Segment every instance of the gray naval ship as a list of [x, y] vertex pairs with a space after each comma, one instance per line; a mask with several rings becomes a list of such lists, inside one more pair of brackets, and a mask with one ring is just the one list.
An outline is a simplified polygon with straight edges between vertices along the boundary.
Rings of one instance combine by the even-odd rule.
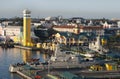
[[48, 59], [48, 64], [50, 68], [56, 68], [54, 69], [59, 68], [85, 68], [95, 64], [98, 64], [99, 62], [95, 60], [89, 60], [91, 61], [84, 60], [86, 59], [82, 56], [74, 53], [74, 51], [61, 51], [59, 44], [56, 44], [56, 48], [54, 54], [54, 56], [53, 54], [49, 60]]

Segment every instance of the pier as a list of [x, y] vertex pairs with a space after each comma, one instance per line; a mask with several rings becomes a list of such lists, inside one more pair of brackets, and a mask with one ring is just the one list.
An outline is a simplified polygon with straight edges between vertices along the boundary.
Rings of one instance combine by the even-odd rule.
[[113, 70], [109, 71], [103, 71], [105, 70], [101, 71], [90, 71], [85, 68], [81, 67], [83, 68], [50, 68], [49, 70], [47, 64], [46, 66], [43, 70], [40, 66], [32, 66], [32, 69], [30, 65], [29, 68], [27, 65], [27, 68], [23, 66], [22, 69], [23, 70], [17, 70], [16, 73], [20, 75], [24, 78], [29, 79], [34, 79], [36, 75], [37, 76], [41, 76], [42, 78], [46, 78], [47, 76], [47, 79], [51, 79], [52, 77], [52, 79], [56, 78], [56, 79], [60, 77], [60, 74], [66, 72], [66, 71], [76, 75], [83, 78], [80, 79], [93, 78], [93, 79], [96, 78], [119, 78], [120, 76], [120, 70], [112, 71]]
[[32, 78], [26, 75], [19, 71], [15, 72], [26, 79], [32, 79]]
[[33, 47], [29, 47], [18, 45], [14, 45], [14, 47], [22, 49], [31, 50], [37, 50], [35, 51], [40, 50], [42, 49], [40, 48]]

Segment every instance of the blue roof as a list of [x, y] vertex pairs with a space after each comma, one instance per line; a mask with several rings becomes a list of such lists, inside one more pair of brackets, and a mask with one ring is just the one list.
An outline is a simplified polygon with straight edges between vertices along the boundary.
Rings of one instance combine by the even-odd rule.
[[92, 32], [88, 33], [89, 32], [83, 32], [84, 33], [80, 33], [78, 36], [78, 38], [83, 38], [83, 36], [89, 39], [91, 39], [96, 38], [96, 34]]
[[65, 36], [67, 38], [72, 38], [76, 37], [76, 34], [69, 32], [60, 32], [58, 33], [62, 36]]
[[91, 39], [96, 38], [96, 34], [92, 32], [91, 33], [85, 32], [77, 34], [76, 34], [69, 32], [60, 32], [58, 33], [62, 36], [65, 36], [67, 38], [72, 38], [79, 39], [85, 37]]

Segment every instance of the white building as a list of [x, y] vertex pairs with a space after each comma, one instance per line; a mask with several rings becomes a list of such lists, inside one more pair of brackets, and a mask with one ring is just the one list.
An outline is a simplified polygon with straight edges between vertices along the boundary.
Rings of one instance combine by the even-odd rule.
[[2, 36], [6, 36], [12, 39], [14, 39], [15, 36], [18, 37], [20, 36], [21, 26], [11, 26], [3, 27], [5, 26], [0, 26], [0, 35]]
[[120, 28], [120, 21], [117, 22], [118, 28]]
[[6, 21], [2, 22], [3, 25], [7, 26], [13, 24], [13, 21]]
[[117, 23], [111, 22], [107, 22], [106, 20], [104, 24], [103, 22], [103, 28], [106, 28], [104, 29], [109, 28], [118, 28], [118, 27]]

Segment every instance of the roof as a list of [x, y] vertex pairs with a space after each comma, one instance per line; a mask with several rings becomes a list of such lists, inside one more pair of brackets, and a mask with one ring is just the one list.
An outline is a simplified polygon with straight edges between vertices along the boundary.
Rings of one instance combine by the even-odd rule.
[[80, 39], [86, 37], [84, 38], [92, 39], [96, 38], [96, 34], [92, 32], [91, 33], [85, 32], [77, 34], [76, 34], [69, 32], [59, 32], [60, 35], [66, 37], [67, 38], [71, 38]]
[[64, 72], [59, 75], [65, 79], [83, 79], [81, 78], [76, 75], [69, 72]]
[[91, 39], [96, 38], [96, 34], [92, 32], [88, 33], [89, 32], [82, 32], [84, 33], [79, 33], [78, 37], [79, 39], [85, 37]]
[[73, 38], [77, 35], [76, 34], [69, 32], [60, 32], [58, 33], [62, 36], [65, 36], [67, 38]]
[[79, 26], [80, 29], [103, 29], [103, 27], [101, 26]]
[[68, 29], [72, 28], [71, 29], [75, 28], [75, 26], [69, 25], [63, 25], [59, 26], [55, 26], [52, 28], [70, 28]]
[[29, 70], [35, 70], [35, 68], [28, 66], [30, 65], [27, 65], [23, 66], [24, 69]]

